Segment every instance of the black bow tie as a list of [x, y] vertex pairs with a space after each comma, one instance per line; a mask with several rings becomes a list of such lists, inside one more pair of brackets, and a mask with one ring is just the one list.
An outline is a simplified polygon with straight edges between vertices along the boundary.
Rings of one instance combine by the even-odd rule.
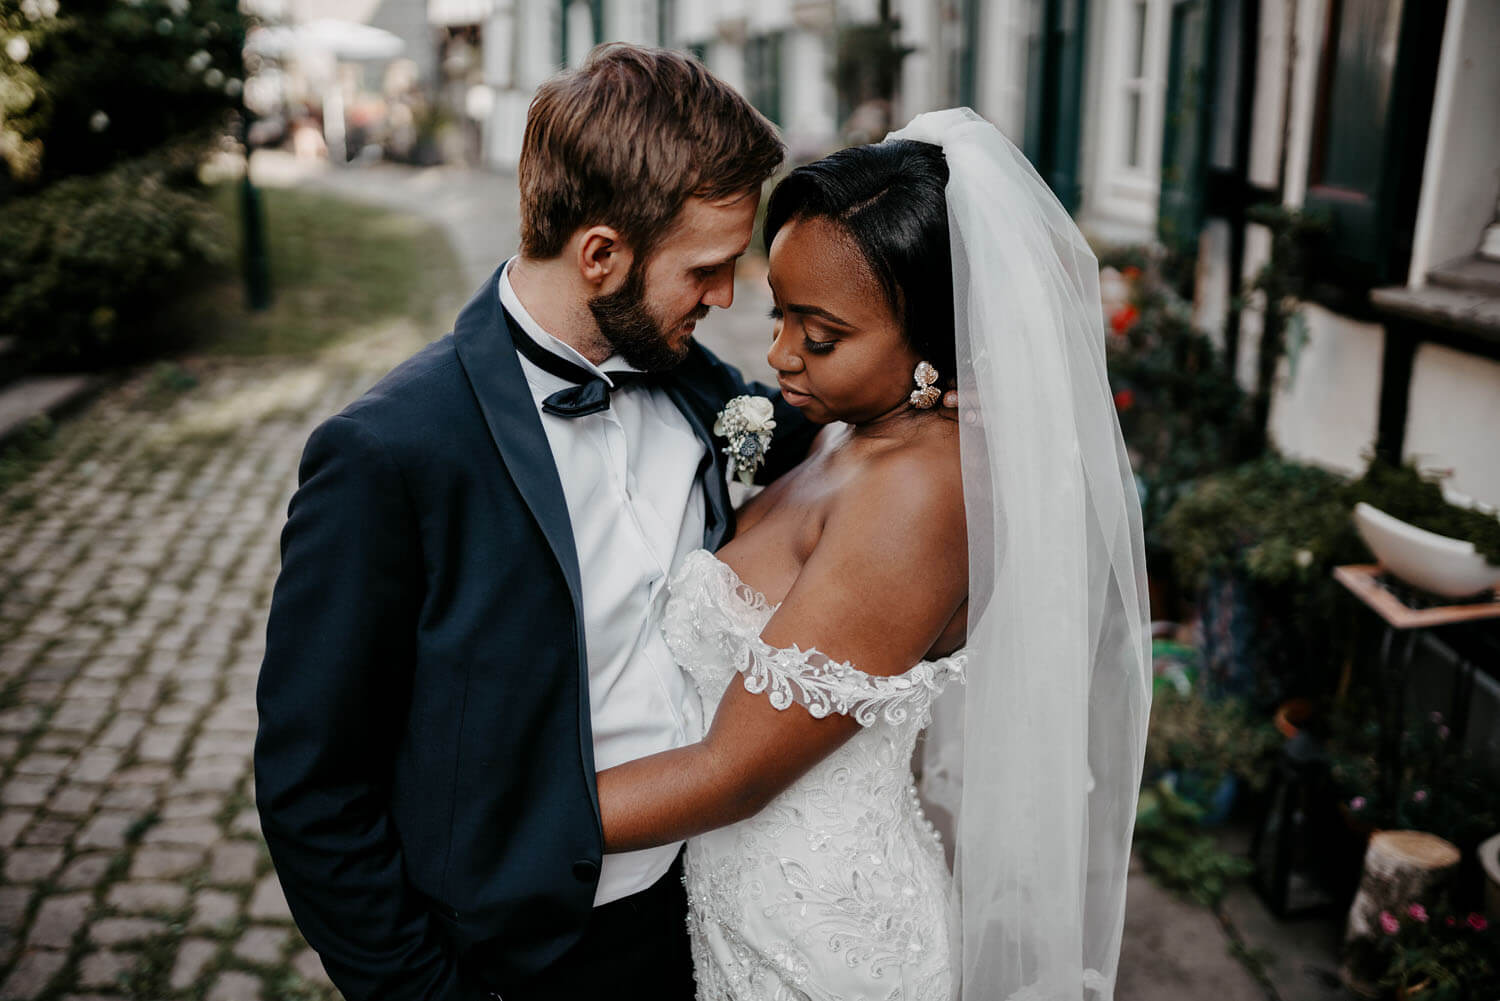
[[575, 418], [601, 412], [610, 408], [610, 392], [634, 384], [651, 384], [659, 380], [655, 374], [635, 371], [614, 371], [606, 373], [613, 385], [591, 372], [541, 347], [507, 314], [508, 324], [515, 347], [520, 354], [538, 367], [573, 384], [544, 398], [542, 408], [544, 412], [566, 418]]

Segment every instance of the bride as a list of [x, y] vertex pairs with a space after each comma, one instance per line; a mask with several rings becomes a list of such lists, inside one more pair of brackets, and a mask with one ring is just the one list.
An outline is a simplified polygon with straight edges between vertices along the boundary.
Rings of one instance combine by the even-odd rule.
[[[805, 462], [744, 505], [737, 536], [718, 553], [693, 552], [675, 576], [664, 625], [671, 650], [694, 681], [712, 724], [698, 743], [601, 771], [597, 785], [607, 851], [622, 852], [689, 838], [683, 867], [700, 999], [1108, 999], [1113, 997], [1130, 841], [1149, 705], [1149, 646], [1139, 508], [1105, 376], [1096, 263], [1074, 224], [1017, 150], [972, 111], [925, 114], [883, 143], [844, 150], [792, 172], [771, 195], [765, 224], [775, 335], [769, 355], [786, 400], [824, 428]], [[953, 876], [911, 776], [912, 751], [925, 727], [921, 796], [956, 817]], [[933, 405], [946, 387], [959, 389], [962, 419], [945, 421]]]

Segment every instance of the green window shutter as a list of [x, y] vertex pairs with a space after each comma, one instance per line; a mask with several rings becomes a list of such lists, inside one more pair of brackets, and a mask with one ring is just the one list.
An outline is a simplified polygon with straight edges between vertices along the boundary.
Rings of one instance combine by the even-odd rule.
[[782, 52], [783, 34], [778, 32], [750, 38], [746, 44], [746, 64], [745, 68], [748, 96], [752, 104], [773, 123], [779, 126], [783, 126], [781, 105], [782, 75]]
[[1214, 6], [1204, 0], [1173, 0], [1171, 12], [1170, 49], [1161, 166], [1161, 185], [1157, 233], [1166, 246], [1182, 250], [1195, 245], [1202, 221], [1208, 115], [1214, 91], [1213, 62], [1208, 49], [1215, 37]]
[[[1317, 278], [1341, 287], [1360, 289], [1401, 279], [1408, 263], [1446, 4], [1412, 0], [1330, 0], [1322, 55], [1305, 208], [1324, 215], [1330, 225], [1314, 260]], [[1396, 37], [1394, 61], [1387, 45]]]
[[1032, 38], [1028, 62], [1027, 107], [1024, 150], [1068, 211], [1076, 210], [1081, 196], [1079, 157], [1083, 65], [1086, 42], [1087, 0], [1044, 0], [1040, 32]]

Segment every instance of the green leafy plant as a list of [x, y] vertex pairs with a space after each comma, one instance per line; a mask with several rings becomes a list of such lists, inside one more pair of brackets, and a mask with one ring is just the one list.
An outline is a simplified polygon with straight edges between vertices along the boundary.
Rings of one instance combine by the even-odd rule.
[[1108, 317], [1107, 362], [1122, 430], [1142, 492], [1144, 525], [1149, 545], [1159, 544], [1160, 525], [1167, 512], [1195, 479], [1229, 465], [1243, 407], [1243, 394], [1224, 366], [1217, 345], [1191, 325], [1191, 305], [1178, 296], [1163, 273], [1165, 259], [1144, 249], [1126, 247], [1107, 252], [1103, 258], [1119, 268], [1130, 289], [1129, 301]]
[[1184, 694], [1170, 687], [1157, 691], [1153, 698], [1144, 765], [1148, 774], [1170, 771], [1199, 773], [1210, 787], [1231, 774], [1257, 791], [1266, 787], [1282, 738], [1270, 723], [1253, 715], [1241, 699], [1207, 700], [1195, 691]]
[[185, 279], [197, 270], [228, 259], [228, 241], [219, 216], [201, 192], [185, 185], [191, 174], [192, 152], [176, 148], [125, 163], [97, 176], [68, 178], [29, 196], [8, 202], [0, 214], [0, 242], [7, 250], [0, 258], [0, 328], [13, 332], [30, 358], [38, 363], [96, 367], [131, 358], [154, 344], [163, 332], [153, 325], [159, 306], [180, 291]]
[[1216, 908], [1232, 884], [1248, 876], [1254, 867], [1250, 860], [1223, 851], [1212, 836], [1201, 828], [1202, 807], [1179, 795], [1168, 782], [1159, 782], [1141, 792], [1138, 804], [1134, 840], [1135, 850], [1149, 872], [1166, 888], [1179, 892], [1207, 907]]
[[1248, 460], [1264, 454], [1269, 446], [1269, 416], [1280, 360], [1286, 355], [1290, 363], [1290, 374], [1295, 374], [1296, 361], [1307, 335], [1299, 301], [1306, 291], [1306, 257], [1314, 239], [1328, 227], [1325, 219], [1279, 205], [1257, 205], [1248, 210], [1246, 217], [1271, 231], [1271, 248], [1266, 262], [1257, 273], [1248, 291], [1260, 299], [1262, 310], [1256, 362], [1256, 377], [1238, 454]]
[[234, 0], [0, 0], [0, 37], [6, 40], [0, 55], [0, 156], [16, 193], [44, 185], [67, 176], [95, 173], [187, 136], [205, 136], [220, 128], [227, 114], [239, 106], [245, 72], [241, 55], [247, 20]]

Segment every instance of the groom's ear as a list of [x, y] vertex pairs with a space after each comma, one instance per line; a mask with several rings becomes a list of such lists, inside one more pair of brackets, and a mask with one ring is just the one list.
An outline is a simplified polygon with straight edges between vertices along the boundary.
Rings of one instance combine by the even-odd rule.
[[614, 227], [600, 224], [583, 229], [575, 239], [577, 264], [581, 278], [599, 292], [605, 293], [612, 292], [622, 282], [629, 271], [634, 254]]

